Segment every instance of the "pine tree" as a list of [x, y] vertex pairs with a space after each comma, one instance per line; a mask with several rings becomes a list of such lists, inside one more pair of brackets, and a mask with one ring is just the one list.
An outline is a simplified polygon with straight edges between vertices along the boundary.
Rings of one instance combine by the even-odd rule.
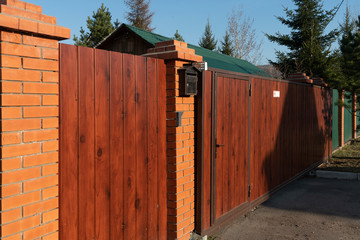
[[327, 73], [327, 69], [331, 60], [331, 45], [336, 39], [338, 32], [337, 30], [333, 30], [326, 34], [325, 33], [325, 29], [336, 14], [336, 10], [340, 7], [340, 5], [328, 11], [323, 9], [323, 5], [321, 0], [293, 0], [296, 7], [294, 11], [287, 8], [284, 9], [286, 17], [276, 17], [283, 24], [289, 27], [291, 30], [290, 34], [282, 34], [278, 32], [274, 35], [266, 35], [270, 41], [277, 43], [288, 48], [290, 52], [284, 52], [276, 51], [277, 62], [269, 61], [272, 64], [286, 76], [290, 73], [295, 72], [304, 72], [311, 77], [323, 77], [326, 81], [328, 78]]
[[223, 41], [221, 41], [221, 48], [219, 48], [219, 52], [221, 52], [223, 54], [233, 56], [233, 54], [234, 48], [232, 43], [230, 39], [230, 35], [228, 31], [225, 32], [227, 33], [225, 33]]
[[150, 26], [152, 22], [152, 18], [154, 14], [154, 13], [150, 11], [150, 0], [146, 2], [146, 0], [125, 0], [125, 4], [129, 7], [129, 12], [127, 12], [127, 16], [126, 17], [130, 25], [152, 32], [155, 29]]
[[180, 41], [185, 42], [185, 41], [182, 36], [181, 33], [180, 35], [177, 29], [174, 35], [173, 39], [176, 40]]
[[215, 39], [215, 37], [212, 32], [210, 23], [209, 20], [209, 18], [205, 27], [205, 31], [199, 42], [199, 46], [210, 50], [214, 50], [216, 48], [217, 42]]
[[112, 21], [112, 17], [109, 9], [102, 4], [100, 8], [95, 12], [94, 11], [92, 17], [88, 16], [86, 24], [88, 31], [85, 31], [83, 27], [81, 27], [80, 36], [78, 37], [74, 35], [73, 40], [77, 46], [81, 46], [92, 47], [96, 46], [100, 41], [114, 31], [119, 24], [117, 19], [113, 25]]

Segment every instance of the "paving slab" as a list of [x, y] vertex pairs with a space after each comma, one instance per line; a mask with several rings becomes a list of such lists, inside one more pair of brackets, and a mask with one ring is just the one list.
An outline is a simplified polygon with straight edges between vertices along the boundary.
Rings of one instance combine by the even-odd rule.
[[228, 227], [223, 229], [208, 239], [241, 240], [326, 240], [360, 240], [360, 181], [354, 181], [305, 177], [294, 182], [275, 194], [266, 202], [253, 211], [241, 217]]

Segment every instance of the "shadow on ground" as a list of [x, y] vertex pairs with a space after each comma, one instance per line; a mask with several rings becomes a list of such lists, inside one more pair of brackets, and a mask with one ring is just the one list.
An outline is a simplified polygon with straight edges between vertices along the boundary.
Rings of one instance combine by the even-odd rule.
[[237, 239], [245, 240], [249, 239], [264, 240], [303, 239], [319, 240], [360, 239], [360, 181], [349, 181], [313, 178], [304, 178], [294, 182], [274, 195], [271, 199], [261, 205], [255, 210], [240, 218], [233, 224], [214, 235], [215, 239], [224, 239], [228, 240]]

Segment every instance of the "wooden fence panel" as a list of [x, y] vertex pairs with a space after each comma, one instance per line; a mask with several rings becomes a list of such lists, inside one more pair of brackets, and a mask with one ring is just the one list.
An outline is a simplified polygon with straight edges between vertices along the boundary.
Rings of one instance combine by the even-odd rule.
[[167, 222], [166, 195], [166, 112], [165, 66], [164, 61], [136, 56], [62, 44], [60, 48], [60, 109], [61, 113], [60, 132], [60, 239], [166, 239]]

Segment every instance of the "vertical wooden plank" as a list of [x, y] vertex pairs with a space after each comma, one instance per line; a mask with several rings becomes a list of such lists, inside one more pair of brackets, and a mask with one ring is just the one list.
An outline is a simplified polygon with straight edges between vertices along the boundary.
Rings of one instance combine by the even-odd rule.
[[228, 127], [229, 135], [229, 156], [228, 160], [229, 162], [228, 179], [229, 193], [228, 206], [228, 211], [236, 207], [235, 200], [239, 192], [235, 192], [235, 186], [240, 184], [235, 182], [235, 178], [236, 162], [241, 161], [240, 157], [235, 155], [236, 143], [236, 136], [241, 135], [241, 127], [239, 127], [235, 120], [237, 114], [242, 110], [236, 109], [236, 84], [239, 80], [232, 78], [228, 78], [230, 88], [228, 93], [229, 95], [229, 123]]
[[241, 113], [246, 109], [242, 109], [246, 103], [240, 102], [240, 93], [242, 85], [242, 81], [236, 80], [234, 83], [234, 93], [233, 100], [234, 116], [233, 121], [235, 122], [235, 126], [240, 130], [233, 138], [234, 150], [235, 159], [234, 172], [234, 205], [237, 206], [241, 203], [241, 188], [243, 181], [244, 175], [241, 175], [241, 172], [245, 169], [242, 169], [241, 163], [243, 158], [242, 151], [245, 150], [241, 148], [244, 144], [244, 135], [242, 135], [243, 131], [243, 127], [239, 124], [241, 121]]
[[[166, 66], [163, 60], [157, 60], [157, 83], [158, 89], [157, 98], [158, 118], [157, 122], [158, 130], [158, 180], [158, 205], [159, 203], [158, 212], [159, 219], [158, 222], [158, 238], [162, 240], [167, 239], [167, 172], [166, 149]], [[148, 128], [150, 128], [150, 124]]]
[[204, 104], [203, 102], [204, 110], [204, 128], [203, 126], [204, 132], [204, 150], [203, 148], [204, 153], [203, 186], [203, 200], [204, 198], [202, 215], [203, 219], [203, 224], [202, 229], [204, 230], [210, 227], [210, 214], [211, 208], [210, 204], [211, 190], [211, 130], [212, 132], [211, 125], [211, 118], [212, 114], [211, 107], [211, 97], [212, 89], [211, 78], [212, 72], [206, 70], [205, 74], [204, 87], [204, 92], [202, 93], [204, 97]]
[[[289, 125], [290, 130], [294, 132], [294, 134], [290, 136], [287, 146], [288, 146], [287, 150], [289, 162], [289, 176], [292, 176], [294, 171], [295, 166], [295, 162], [294, 155], [299, 154], [301, 153], [299, 152], [297, 153], [295, 149], [294, 137], [300, 138], [299, 134], [297, 132], [298, 127], [299, 129], [299, 125], [293, 124], [294, 125]], [[297, 87], [298, 85], [293, 84], [289, 84], [289, 90], [287, 95], [287, 99], [291, 107], [289, 110], [289, 122], [292, 122], [297, 116], [297, 114], [300, 110], [296, 104], [295, 105], [294, 99], [297, 99]]]
[[250, 118], [251, 124], [251, 130], [250, 135], [251, 133], [250, 144], [250, 184], [251, 190], [250, 201], [252, 201], [253, 200], [255, 195], [257, 195], [256, 193], [257, 189], [255, 186], [255, 180], [256, 182], [255, 176], [255, 172], [256, 158], [255, 149], [257, 137], [256, 130], [255, 126], [257, 125], [256, 122], [255, 111], [257, 110], [256, 108], [257, 98], [255, 97], [257, 94], [257, 83], [256, 79], [252, 79], [251, 84], [252, 91], [251, 96], [251, 114]]
[[[263, 135], [262, 136], [259, 141], [260, 146], [261, 144], [261, 149], [259, 163], [259, 168], [257, 171], [257, 176], [259, 179], [259, 196], [261, 196], [264, 192], [264, 191], [267, 187], [266, 177], [268, 173], [268, 169], [269, 170], [265, 161], [267, 154], [268, 145], [270, 144], [268, 141], [269, 130], [268, 130], [258, 133]], [[261, 107], [262, 105], [261, 111], [262, 115], [261, 118], [260, 129], [269, 129], [268, 127], [269, 121], [268, 115], [268, 111], [265, 110], [268, 109], [268, 104], [266, 90], [266, 82], [263, 80], [258, 80], [261, 81]]]
[[60, 44], [60, 82], [60, 121], [59, 130], [60, 134], [59, 143], [60, 150], [59, 171], [59, 196], [59, 220], [60, 239], [78, 239], [78, 225], [79, 221], [78, 216], [78, 139], [79, 135], [78, 130], [78, 82], [77, 59], [77, 47], [69, 45]]
[[286, 164], [286, 148], [284, 148], [286, 136], [285, 134], [287, 127], [287, 123], [288, 113], [287, 109], [284, 104], [284, 100], [287, 95], [286, 86], [288, 84], [282, 83], [280, 83], [280, 89], [279, 87], [280, 93], [280, 104], [279, 108], [281, 109], [282, 115], [280, 121], [280, 146], [279, 146], [281, 154], [280, 155], [280, 167], [279, 171], [281, 172], [281, 177], [286, 177], [285, 171], [287, 171]]
[[136, 187], [136, 159], [134, 154], [136, 150], [135, 147], [136, 142], [135, 116], [136, 109], [135, 108], [135, 95], [136, 85], [135, 85], [134, 56], [126, 54], [123, 55], [124, 93], [124, 226], [124, 239], [135, 239], [136, 221], [135, 203], [136, 193], [135, 189]]
[[258, 188], [257, 183], [258, 179], [256, 177], [256, 169], [258, 169], [258, 156], [259, 148], [261, 147], [258, 143], [258, 137], [257, 128], [259, 120], [258, 113], [259, 112], [258, 107], [258, 103], [260, 96], [258, 88], [258, 83], [257, 79], [253, 79], [252, 83], [251, 110], [251, 137], [250, 152], [251, 150], [250, 159], [250, 166], [251, 192], [250, 201], [251, 201], [255, 200], [258, 195]]
[[110, 240], [120, 240], [124, 239], [123, 219], [124, 217], [124, 169], [123, 165], [124, 163], [124, 108], [123, 67], [122, 54], [120, 53], [111, 52], [111, 59], [110, 76], [111, 80], [110, 85], [110, 194]]
[[109, 167], [110, 169], [109, 160], [109, 97], [110, 76], [109, 61], [109, 52], [102, 50], [96, 50], [95, 53], [95, 149], [96, 153], [95, 167], [96, 171], [95, 176], [95, 230], [97, 239], [109, 239], [110, 225], [109, 209], [110, 205], [109, 202], [110, 198]]
[[[136, 83], [135, 102], [136, 116], [135, 120], [136, 128], [136, 150], [134, 153], [136, 156], [136, 198], [135, 202], [136, 218], [136, 239], [147, 239], [147, 198], [148, 200], [147, 191], [147, 177], [148, 173], [147, 168], [148, 159], [147, 158], [148, 153], [147, 150], [147, 128], [153, 128], [154, 126], [147, 126], [147, 73], [146, 58], [136, 56], [135, 59]], [[157, 85], [150, 85], [151, 90]]]
[[147, 145], [148, 151], [148, 162], [147, 166], [148, 176], [147, 183], [148, 181], [148, 187], [147, 191], [148, 197], [148, 239], [157, 239], [158, 237], [157, 227], [158, 223], [158, 188], [158, 141], [159, 136], [158, 129], [159, 119], [158, 98], [159, 90], [156, 86], [160, 83], [158, 82], [157, 67], [157, 60], [152, 58], [147, 58], [147, 85], [149, 86], [147, 89], [147, 98], [148, 102], [147, 111], [148, 133]]
[[79, 133], [80, 137], [79, 150], [79, 220], [79, 238], [93, 239], [95, 236], [94, 228], [95, 216], [94, 195], [95, 197], [95, 184], [94, 179], [95, 175], [94, 162], [95, 158], [94, 151], [94, 127], [95, 113], [94, 96], [95, 98], [94, 89], [94, 50], [89, 48], [82, 47], [78, 47], [79, 81]]
[[240, 194], [240, 200], [239, 204], [243, 203], [248, 201], [248, 185], [250, 184], [249, 179], [249, 164], [248, 160], [249, 156], [249, 85], [248, 81], [241, 81], [239, 90], [241, 95], [239, 103], [242, 103], [242, 107], [244, 110], [243, 114], [239, 116], [241, 120], [237, 123], [243, 123], [245, 124], [240, 124], [242, 129], [241, 132], [244, 133], [240, 136], [241, 140], [240, 156], [242, 157], [242, 161], [239, 166], [239, 171], [241, 180], [240, 189], [239, 188]]
[[[216, 156], [216, 181], [215, 186], [216, 196], [215, 205], [216, 203], [215, 212], [215, 219], [221, 216], [223, 212], [223, 173], [222, 175], [223, 169], [223, 161], [222, 163], [224, 152], [224, 146], [218, 147], [215, 146]], [[217, 86], [216, 93], [217, 91], [216, 108], [216, 119], [217, 117], [216, 130], [217, 135], [216, 138], [216, 144], [224, 145], [224, 137], [223, 139], [224, 133], [224, 77], [217, 77]]]
[[267, 86], [266, 81], [262, 80], [261, 79], [262, 91], [262, 116], [263, 116], [261, 125], [259, 127], [266, 130], [261, 133], [259, 133], [263, 135], [260, 140], [260, 143], [262, 147], [261, 150], [261, 155], [258, 176], [260, 180], [260, 196], [263, 195], [268, 187], [268, 182], [266, 181], [268, 176], [269, 171], [268, 164], [269, 161], [267, 161], [269, 145], [271, 144], [269, 141], [269, 134], [270, 130], [269, 129], [270, 122], [269, 115], [269, 111], [266, 109], [269, 109], [269, 104], [267, 90]]
[[[278, 156], [277, 147], [277, 139], [279, 127], [277, 121], [277, 116], [282, 114], [278, 112], [277, 105], [277, 98], [274, 98], [272, 94], [274, 90], [277, 90], [277, 82], [273, 81], [268, 81], [269, 85], [267, 93], [268, 97], [269, 95], [270, 105], [270, 109], [271, 123], [270, 133], [270, 137], [271, 145], [268, 152], [268, 155], [271, 156], [270, 169], [271, 169], [270, 173], [270, 177], [271, 181], [270, 183], [269, 190], [273, 189], [276, 185], [277, 184], [278, 172], [278, 161], [277, 154]], [[268, 180], [269, 182], [269, 177]]]
[[224, 77], [224, 81], [223, 82], [224, 86], [223, 90], [224, 102], [223, 108], [224, 107], [224, 116], [220, 116], [224, 118], [224, 125], [222, 126], [224, 129], [223, 136], [223, 140], [222, 144], [225, 146], [221, 147], [223, 150], [222, 162], [223, 178], [222, 189], [223, 187], [223, 196], [219, 196], [223, 198], [222, 207], [223, 209], [222, 214], [226, 213], [229, 209], [229, 200], [228, 202], [229, 196], [229, 163], [230, 157], [229, 153], [230, 145], [229, 137], [230, 131], [229, 133], [230, 116], [229, 118], [230, 110], [230, 82], [229, 78]]

